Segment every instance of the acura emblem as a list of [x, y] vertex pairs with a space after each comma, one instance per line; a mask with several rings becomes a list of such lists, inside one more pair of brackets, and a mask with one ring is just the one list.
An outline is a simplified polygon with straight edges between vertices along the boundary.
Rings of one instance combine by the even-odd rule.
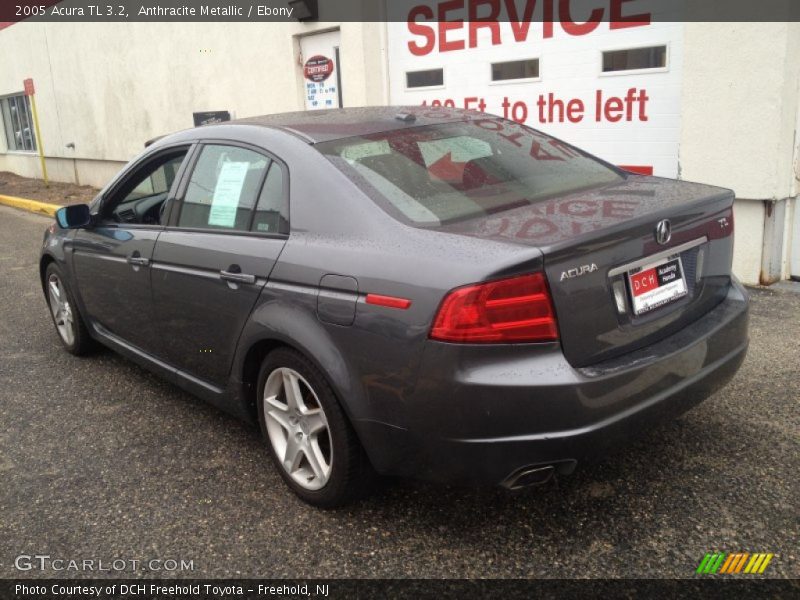
[[655, 229], [655, 236], [656, 240], [659, 244], [663, 245], [669, 242], [671, 238], [671, 225], [669, 219], [665, 219], [658, 222]]

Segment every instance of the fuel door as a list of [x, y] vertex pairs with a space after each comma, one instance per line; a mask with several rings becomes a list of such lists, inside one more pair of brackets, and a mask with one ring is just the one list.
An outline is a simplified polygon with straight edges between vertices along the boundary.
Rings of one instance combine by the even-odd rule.
[[347, 326], [353, 325], [358, 295], [358, 284], [355, 278], [348, 276], [326, 274], [321, 278], [318, 291], [317, 306], [317, 314], [320, 321], [332, 324]]

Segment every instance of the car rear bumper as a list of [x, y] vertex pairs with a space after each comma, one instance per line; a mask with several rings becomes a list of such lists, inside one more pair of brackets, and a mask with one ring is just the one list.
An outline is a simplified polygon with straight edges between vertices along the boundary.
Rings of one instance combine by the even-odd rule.
[[[549, 475], [551, 471], [570, 472], [576, 464], [596, 457], [604, 451], [621, 444], [660, 421], [674, 418], [708, 397], [731, 379], [743, 361], [748, 347], [748, 298], [745, 290], [735, 280], [723, 301], [694, 324], [656, 344], [586, 368], [574, 368], [567, 363], [557, 344], [518, 346], [480, 347], [430, 342], [426, 348], [417, 388], [406, 401], [407, 422], [400, 427], [361, 423], [366, 447], [379, 471], [451, 482], [500, 484], [515, 488], [517, 475], [530, 469], [529, 481]], [[375, 443], [386, 449], [375, 452]]]

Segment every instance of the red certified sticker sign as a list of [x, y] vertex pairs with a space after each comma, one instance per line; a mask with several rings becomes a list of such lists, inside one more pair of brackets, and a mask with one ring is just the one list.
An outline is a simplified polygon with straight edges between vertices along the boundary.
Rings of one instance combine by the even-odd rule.
[[304, 68], [304, 75], [306, 79], [315, 82], [320, 82], [326, 80], [333, 72], [334, 68], [334, 64], [331, 59], [321, 55], [315, 55], [306, 61]]
[[33, 78], [28, 78], [23, 81], [24, 87], [24, 94], [29, 97], [35, 93]]

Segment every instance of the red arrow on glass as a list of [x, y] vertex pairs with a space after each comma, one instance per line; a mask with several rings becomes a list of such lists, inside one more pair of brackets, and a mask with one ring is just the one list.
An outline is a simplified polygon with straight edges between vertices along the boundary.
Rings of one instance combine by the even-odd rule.
[[461, 181], [466, 163], [467, 162], [456, 162], [452, 160], [452, 153], [448, 152], [428, 167], [429, 173], [435, 178], [446, 181]]

